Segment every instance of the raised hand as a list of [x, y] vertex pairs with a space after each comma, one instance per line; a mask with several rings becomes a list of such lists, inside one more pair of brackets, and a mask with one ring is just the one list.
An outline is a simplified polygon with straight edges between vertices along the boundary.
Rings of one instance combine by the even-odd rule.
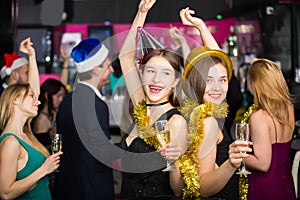
[[139, 6], [139, 11], [145, 13], [149, 11], [156, 1], [157, 0], [141, 0]]
[[179, 41], [184, 40], [185, 38], [180, 30], [176, 27], [171, 27], [169, 31], [170, 31], [170, 35], [172, 40]]
[[68, 52], [64, 51], [63, 45], [60, 45], [60, 53], [64, 60], [68, 60], [70, 58], [70, 54], [69, 56]]
[[193, 26], [197, 27], [197, 26], [201, 25], [202, 22], [203, 24], [203, 20], [197, 17], [193, 17], [192, 15], [196, 13], [195, 12], [194, 10], [190, 10], [188, 6], [187, 8], [181, 10], [180, 12], [180, 16], [181, 20], [184, 25]]
[[27, 54], [28, 56], [36, 54], [35, 53], [35, 51], [33, 47], [32, 48], [33, 43], [31, 41], [29, 37], [21, 41], [20, 46], [19, 48], [20, 52]]

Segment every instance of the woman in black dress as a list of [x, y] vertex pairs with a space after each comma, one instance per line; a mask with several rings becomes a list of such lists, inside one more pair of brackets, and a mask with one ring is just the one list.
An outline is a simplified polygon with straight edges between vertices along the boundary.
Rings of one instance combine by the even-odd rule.
[[[175, 169], [168, 172], [162, 172], [163, 164], [161, 167], [153, 166], [153, 169], [141, 169], [137, 172], [126, 169], [127, 172], [124, 172], [121, 193], [121, 199], [127, 199], [156, 198], [169, 198], [173, 196], [180, 196], [183, 188], [183, 181], [181, 177], [177, 160], [181, 154], [185, 151], [187, 143], [187, 123], [175, 107], [179, 105], [175, 95], [176, 91], [181, 79], [181, 73], [180, 56], [174, 52], [164, 49], [155, 49], [144, 55], [139, 64], [141, 71], [135, 66], [136, 46], [136, 38], [137, 28], [143, 26], [149, 9], [153, 6], [156, 0], [141, 0], [138, 11], [122, 48], [119, 56], [124, 77], [127, 89], [134, 107], [134, 120], [135, 124], [122, 139], [121, 146], [127, 151], [138, 153], [145, 156], [146, 161], [149, 154], [159, 150], [161, 155], [172, 161], [172, 164]], [[154, 122], [162, 119], [167, 119], [170, 129], [170, 143], [160, 148], [155, 135], [155, 131], [153, 126]], [[158, 160], [149, 160], [146, 164], [150, 166], [155, 164]], [[136, 165], [141, 165], [144, 163], [136, 163]]]

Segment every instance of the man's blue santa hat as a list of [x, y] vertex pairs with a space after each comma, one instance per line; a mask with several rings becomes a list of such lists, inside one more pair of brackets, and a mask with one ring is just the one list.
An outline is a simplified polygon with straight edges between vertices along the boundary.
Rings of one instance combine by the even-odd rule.
[[89, 38], [82, 40], [79, 44], [72, 49], [71, 56], [73, 59], [77, 68], [78, 73], [81, 73], [86, 72], [91, 70], [96, 66], [98, 66], [102, 64], [107, 57], [109, 53], [108, 49], [96, 38]]

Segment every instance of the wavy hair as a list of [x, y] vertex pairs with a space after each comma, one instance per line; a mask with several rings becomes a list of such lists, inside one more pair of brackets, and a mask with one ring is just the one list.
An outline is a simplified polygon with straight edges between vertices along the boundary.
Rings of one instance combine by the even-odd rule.
[[289, 115], [287, 115], [285, 111], [288, 110], [289, 106], [293, 106], [291, 95], [288, 88], [287, 84], [280, 68], [273, 62], [267, 59], [259, 59], [254, 62], [250, 68], [248, 75], [249, 80], [251, 85], [252, 93], [254, 97], [254, 103], [260, 108], [264, 110], [269, 113], [272, 117], [276, 118], [281, 124], [285, 125], [289, 125]]
[[39, 98], [39, 99], [41, 102], [41, 104], [39, 106], [39, 113], [47, 104], [48, 108], [48, 111], [49, 115], [53, 118], [53, 110], [55, 109], [53, 105], [53, 103], [52, 96], [58, 93], [62, 87], [64, 90], [66, 94], [67, 92], [67, 91], [64, 85], [59, 81], [55, 79], [50, 79], [52, 78], [48, 79], [42, 84], [41, 88], [41, 92]]
[[[12, 123], [14, 122], [9, 122], [14, 112], [14, 101], [24, 93], [23, 97], [22, 101], [23, 101], [29, 92], [30, 87], [29, 84], [15, 84], [6, 88], [2, 94], [0, 98], [0, 109], [1, 107], [0, 116], [0, 128], [3, 132], [8, 123]], [[23, 131], [28, 137], [32, 143], [34, 147], [35, 148], [42, 153], [45, 157], [49, 157], [49, 153], [48, 151], [35, 137], [32, 132], [30, 124], [32, 119], [33, 118], [28, 118], [25, 123], [23, 127]]]

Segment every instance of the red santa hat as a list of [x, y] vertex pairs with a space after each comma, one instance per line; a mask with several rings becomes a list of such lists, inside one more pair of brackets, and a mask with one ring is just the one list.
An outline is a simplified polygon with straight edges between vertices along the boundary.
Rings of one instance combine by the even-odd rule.
[[4, 54], [4, 60], [5, 64], [1, 69], [1, 73], [0, 71], [1, 77], [1, 79], [4, 80], [4, 78], [11, 75], [11, 72], [27, 64], [28, 64], [28, 60], [26, 58], [18, 56], [14, 51], [12, 54]]

